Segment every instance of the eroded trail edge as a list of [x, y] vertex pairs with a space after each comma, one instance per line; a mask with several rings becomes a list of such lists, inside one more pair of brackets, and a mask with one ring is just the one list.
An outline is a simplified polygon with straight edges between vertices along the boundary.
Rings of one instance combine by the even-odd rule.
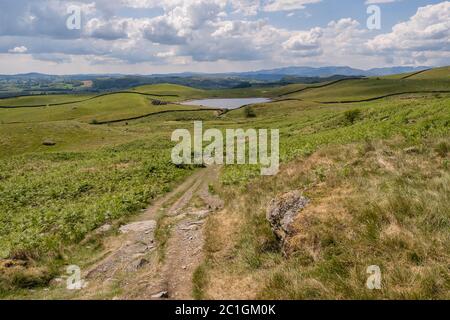
[[219, 171], [219, 167], [208, 167], [197, 172], [171, 192], [154, 203], [142, 214], [138, 216], [128, 224], [120, 227], [120, 235], [105, 239], [105, 251], [100, 259], [85, 273], [85, 277], [89, 284], [83, 291], [86, 299], [102, 293], [113, 292], [113, 299], [192, 299], [193, 288], [192, 277], [196, 269], [202, 262], [204, 257], [203, 250], [204, 241], [203, 228], [206, 217], [223, 207], [223, 202], [217, 195], [213, 195], [210, 190], [210, 185], [216, 181]]

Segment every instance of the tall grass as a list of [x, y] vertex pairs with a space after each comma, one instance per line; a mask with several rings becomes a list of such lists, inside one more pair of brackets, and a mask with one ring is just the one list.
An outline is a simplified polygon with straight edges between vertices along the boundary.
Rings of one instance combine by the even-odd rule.
[[[242, 222], [236, 239], [234, 255], [231, 260], [216, 263], [215, 275], [219, 274], [239, 280], [242, 275], [254, 275], [255, 285], [250, 297], [268, 299], [424, 299], [449, 298], [450, 278], [448, 271], [450, 214], [448, 210], [450, 203], [450, 172], [434, 148], [440, 143], [426, 140], [420, 145], [420, 154], [404, 152], [405, 141], [400, 138], [393, 141], [371, 143], [371, 147], [367, 149], [366, 142], [337, 147], [328, 147], [301, 161], [295, 161], [285, 166], [282, 173], [276, 178], [260, 179], [247, 185], [247, 193], [243, 195], [230, 188], [227, 197], [234, 200], [234, 208]], [[288, 256], [284, 257], [274, 241], [273, 235], [265, 218], [265, 209], [270, 198], [277, 194], [294, 189], [303, 190], [311, 199], [311, 205], [301, 212], [295, 223], [297, 233], [289, 240], [287, 250]], [[382, 290], [369, 290], [366, 286], [367, 268], [372, 265], [378, 265], [382, 271]], [[265, 284], [261, 287], [256, 284], [262, 278]]]

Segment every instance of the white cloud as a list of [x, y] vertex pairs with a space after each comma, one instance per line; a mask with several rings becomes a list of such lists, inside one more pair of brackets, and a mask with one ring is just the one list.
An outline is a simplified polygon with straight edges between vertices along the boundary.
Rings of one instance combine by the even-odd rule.
[[273, 0], [264, 6], [264, 11], [270, 12], [279, 11], [286, 11], [304, 9], [306, 4], [320, 3], [323, 0]]
[[165, 17], [157, 17], [150, 22], [144, 29], [144, 35], [145, 39], [155, 43], [161, 44], [174, 45], [178, 45], [186, 43], [187, 30], [183, 30], [182, 28], [177, 29], [177, 26], [173, 24], [170, 20]]
[[377, 4], [390, 3], [400, 1], [398, 0], [366, 0], [365, 4], [367, 5], [372, 4]]
[[390, 33], [379, 35], [367, 42], [367, 48], [376, 54], [387, 53], [401, 55], [419, 63], [425, 63], [428, 56], [432, 53], [441, 52], [447, 54], [447, 63], [450, 62], [450, 1], [445, 1], [435, 5], [430, 5], [419, 8], [416, 14], [407, 21], [395, 25]]
[[72, 57], [70, 55], [60, 54], [48, 54], [45, 53], [41, 54], [33, 54], [32, 57], [37, 60], [44, 61], [52, 62], [58, 64], [64, 63], [68, 63], [72, 61]]
[[[415, 15], [405, 22], [396, 24], [391, 32], [376, 36], [353, 18], [343, 18], [321, 26], [295, 30], [292, 24], [288, 28], [280, 27], [272, 12], [285, 12], [276, 16], [306, 16], [306, 10], [296, 13], [307, 5], [321, 2], [321, 0], [88, 0], [15, 0], [2, 3], [0, 14], [0, 54], [22, 61], [34, 60], [50, 68], [57, 64], [61, 67], [82, 63], [95, 66], [96, 70], [109, 66], [114, 70], [127, 70], [141, 72], [137, 65], [146, 64], [150, 69], [162, 65], [169, 69], [182, 65], [194, 69], [203, 66], [226, 68], [226, 64], [246, 68], [258, 66], [299, 65], [351, 65], [356, 67], [377, 66], [386, 64], [449, 64], [449, 30], [450, 2], [446, 1], [419, 9]], [[66, 7], [71, 4], [82, 4], [82, 30], [69, 30], [65, 27], [67, 15]], [[394, 2], [394, 0], [366, 0], [366, 4]], [[3, 67], [10, 67], [5, 63], [0, 62]], [[142, 14], [151, 12], [148, 17]]]
[[319, 41], [323, 34], [323, 32], [321, 28], [316, 27], [308, 31], [297, 32], [286, 41], [282, 44], [284, 49], [292, 52], [296, 55], [303, 56], [311, 56], [318, 55], [322, 53]]
[[14, 47], [13, 49], [9, 49], [8, 52], [11, 53], [16, 53], [20, 54], [25, 53], [28, 51], [27, 47], [23, 46], [18, 46], [20, 47]]
[[152, 0], [121, 0], [122, 4], [127, 7], [136, 8], [152, 8], [158, 6], [158, 1]]
[[248, 16], [256, 15], [260, 10], [261, 8], [261, 0], [230, 0], [230, 3], [233, 8], [235, 13], [241, 13]]
[[96, 18], [93, 18], [87, 22], [83, 30], [84, 30], [85, 34], [91, 37], [96, 38], [107, 40], [114, 40], [126, 38], [128, 37], [128, 29], [129, 23], [131, 19], [112, 19], [108, 21]]

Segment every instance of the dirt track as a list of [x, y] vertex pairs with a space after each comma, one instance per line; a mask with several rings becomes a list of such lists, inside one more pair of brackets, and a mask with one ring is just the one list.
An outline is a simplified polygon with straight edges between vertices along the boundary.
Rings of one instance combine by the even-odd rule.
[[[192, 275], [203, 260], [203, 224], [207, 216], [223, 206], [222, 201], [216, 196], [209, 193], [209, 184], [217, 179], [218, 167], [210, 167], [198, 171], [173, 191], [158, 200], [132, 222], [120, 228], [121, 235], [108, 238], [104, 242], [105, 250], [101, 259], [88, 270], [84, 275], [89, 284], [82, 292], [83, 297], [88, 299], [94, 297], [100, 293], [117, 292], [113, 299], [192, 299]], [[159, 243], [156, 228], [164, 228], [168, 235], [163, 243]]]

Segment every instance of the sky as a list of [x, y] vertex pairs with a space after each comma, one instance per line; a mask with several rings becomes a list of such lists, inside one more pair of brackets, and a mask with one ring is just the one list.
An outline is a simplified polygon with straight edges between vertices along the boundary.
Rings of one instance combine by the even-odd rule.
[[76, 1], [54, 0], [0, 0], [0, 74], [10, 74], [36, 72], [51, 74], [109, 73], [144, 74], [186, 72], [226, 72], [247, 71], [289, 66], [347, 66], [364, 69], [394, 66], [439, 66], [450, 65], [450, 1], [400, 0], [80, 0]]

